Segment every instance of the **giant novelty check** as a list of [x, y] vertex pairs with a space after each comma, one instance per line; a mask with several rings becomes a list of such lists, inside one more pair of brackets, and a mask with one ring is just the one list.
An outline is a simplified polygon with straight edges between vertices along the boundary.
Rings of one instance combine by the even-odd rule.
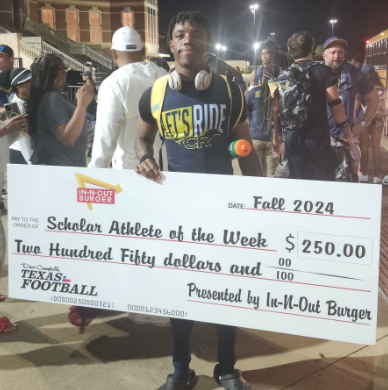
[[372, 185], [214, 175], [166, 173], [161, 183], [152, 182], [128, 170], [95, 169], [8, 165], [9, 217], [9, 295], [14, 298], [164, 316], [364, 344], [375, 344], [376, 334], [381, 206], [381, 187]]

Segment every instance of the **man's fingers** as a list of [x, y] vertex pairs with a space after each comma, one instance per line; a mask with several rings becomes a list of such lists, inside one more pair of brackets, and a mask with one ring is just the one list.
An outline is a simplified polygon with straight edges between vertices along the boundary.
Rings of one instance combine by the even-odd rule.
[[159, 171], [159, 168], [155, 161], [151, 159], [147, 159], [137, 166], [135, 167], [135, 171], [145, 177], [149, 179], [157, 182], [161, 179], [161, 175]]

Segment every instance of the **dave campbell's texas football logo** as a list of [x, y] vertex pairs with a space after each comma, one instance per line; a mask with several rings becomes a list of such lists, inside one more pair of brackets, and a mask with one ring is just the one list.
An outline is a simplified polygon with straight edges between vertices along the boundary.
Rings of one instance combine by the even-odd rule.
[[[123, 191], [119, 184], [115, 186], [93, 178], [77, 173], [75, 176], [80, 187], [77, 190], [77, 201], [81, 203], [86, 203], [89, 210], [92, 210], [92, 203], [99, 204], [115, 204], [115, 195]], [[102, 188], [86, 188], [86, 183], [91, 184]]]

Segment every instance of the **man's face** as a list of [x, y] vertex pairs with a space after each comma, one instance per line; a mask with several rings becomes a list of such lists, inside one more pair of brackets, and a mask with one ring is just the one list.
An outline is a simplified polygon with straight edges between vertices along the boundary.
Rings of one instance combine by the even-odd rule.
[[271, 52], [266, 49], [262, 49], [261, 54], [261, 56], [262, 62], [264, 66], [269, 64], [273, 63], [274, 59], [274, 53]]
[[3, 71], [14, 68], [13, 67], [14, 57], [13, 57], [8, 54], [0, 52], [0, 71]]
[[341, 45], [335, 45], [326, 49], [323, 54], [323, 57], [325, 61], [325, 65], [329, 66], [334, 72], [341, 72], [343, 68], [345, 61], [345, 50], [343, 46]]
[[187, 21], [182, 24], [176, 24], [172, 34], [172, 39], [170, 42], [170, 49], [174, 56], [176, 63], [185, 68], [189, 68], [198, 66], [205, 66], [210, 46], [206, 32], [204, 28], [195, 23], [191, 24]]

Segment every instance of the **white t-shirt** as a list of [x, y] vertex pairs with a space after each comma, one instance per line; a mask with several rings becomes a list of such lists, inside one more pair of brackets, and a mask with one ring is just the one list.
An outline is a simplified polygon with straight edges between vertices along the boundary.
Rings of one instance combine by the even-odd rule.
[[108, 168], [112, 160], [112, 168], [121, 169], [133, 169], [139, 162], [135, 152], [135, 141], [138, 135], [140, 116], [138, 107], [140, 99], [145, 90], [152, 86], [155, 81], [167, 73], [164, 69], [157, 66], [153, 63], [137, 62], [138, 63], [128, 64], [120, 68], [110, 75], [101, 85], [99, 89], [98, 97], [97, 120], [96, 124], [93, 148], [92, 157], [89, 167], [98, 168]]
[[[26, 135], [22, 135], [20, 139], [19, 139], [10, 146], [11, 149], [16, 150], [21, 152], [24, 158], [27, 162], [29, 164], [31, 164], [30, 159], [33, 153], [33, 151], [31, 147], [31, 139], [29, 135], [25, 134]], [[9, 97], [9, 102], [13, 103], [13, 101], [17, 103], [20, 111], [22, 114], [25, 110], [25, 101], [19, 98], [16, 94], [17, 93], [12, 93]]]
[[[2, 137], [0, 137], [0, 190], [3, 188], [5, 175], [7, 169], [7, 165], [9, 162], [9, 148], [12, 143], [17, 139], [18, 135], [19, 134], [17, 134], [13, 136], [9, 135], [5, 135]], [[0, 129], [1, 127], [3, 122], [1, 120], [0, 123]]]

